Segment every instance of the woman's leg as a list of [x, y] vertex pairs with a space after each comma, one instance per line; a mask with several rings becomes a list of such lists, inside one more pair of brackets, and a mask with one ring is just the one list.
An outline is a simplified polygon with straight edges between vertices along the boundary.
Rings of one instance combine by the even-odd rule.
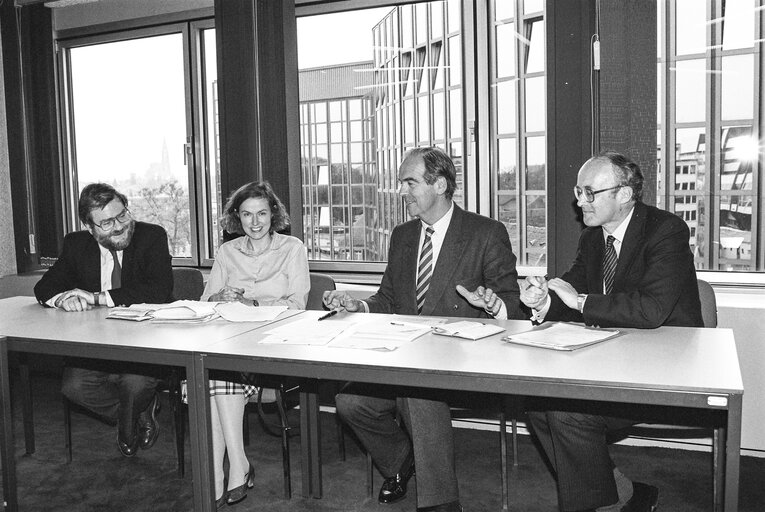
[[216, 500], [222, 497], [224, 490], [224, 457], [226, 450], [226, 443], [224, 437], [219, 410], [217, 406], [217, 402], [218, 396], [211, 396], [210, 404], [211, 414], [211, 421], [213, 444], [214, 478], [215, 486], [215, 494]]
[[244, 449], [243, 432], [243, 416], [247, 398], [241, 394], [217, 395], [215, 397], [222, 432], [229, 458], [228, 489], [233, 489], [242, 485], [249, 468], [249, 463]]

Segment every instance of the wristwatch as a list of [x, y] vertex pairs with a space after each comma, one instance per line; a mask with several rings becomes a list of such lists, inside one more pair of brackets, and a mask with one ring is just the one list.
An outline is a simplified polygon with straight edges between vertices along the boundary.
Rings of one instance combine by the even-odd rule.
[[98, 307], [101, 305], [100, 302], [100, 296], [101, 292], [94, 292], [93, 294], [94, 300], [94, 304], [97, 308]]
[[252, 305], [253, 307], [257, 307], [259, 306], [259, 302], [255, 299], [252, 299]]
[[580, 313], [583, 313], [583, 309], [587, 296], [587, 294], [578, 294], [577, 297], [577, 308]]

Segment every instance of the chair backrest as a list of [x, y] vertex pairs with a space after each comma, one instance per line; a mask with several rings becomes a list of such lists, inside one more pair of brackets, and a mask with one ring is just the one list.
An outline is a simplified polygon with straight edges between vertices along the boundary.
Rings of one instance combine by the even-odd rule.
[[328, 291], [335, 290], [336, 288], [334, 280], [330, 275], [319, 273], [310, 272], [310, 284], [311, 284], [306, 307], [307, 310], [323, 310], [324, 308], [322, 299], [324, 291]]
[[39, 279], [42, 277], [43, 272], [36, 272], [31, 274], [9, 275], [0, 277], [0, 298], [6, 298], [16, 296], [34, 296], [34, 287]]
[[705, 327], [710, 328], [717, 328], [717, 309], [715, 293], [711, 285], [707, 282], [699, 279], [698, 284], [699, 295], [701, 304], [703, 322]]
[[200, 270], [196, 268], [186, 267], [175, 267], [172, 269], [173, 275], [173, 298], [176, 300], [199, 300], [204, 290], [204, 279]]

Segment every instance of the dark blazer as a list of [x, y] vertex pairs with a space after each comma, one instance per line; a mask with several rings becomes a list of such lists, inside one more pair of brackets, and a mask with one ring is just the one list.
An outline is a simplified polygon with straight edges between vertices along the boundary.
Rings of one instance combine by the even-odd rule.
[[[173, 281], [171, 259], [168, 248], [167, 234], [161, 226], [136, 221], [134, 235], [129, 245], [123, 252], [121, 281], [122, 287], [108, 291], [116, 305], [130, 305], [134, 303], [164, 303], [172, 300]], [[34, 289], [37, 300], [44, 305], [49, 299], [62, 292], [76, 288], [92, 292], [101, 291], [101, 274], [100, 253], [97, 241], [88, 231], [79, 231], [68, 234], [64, 239], [63, 250], [57, 261], [39, 280]]]
[[[472, 306], [458, 294], [455, 288], [460, 283], [471, 292], [479, 286], [491, 288], [505, 303], [509, 318], [524, 318], [519, 308], [519, 291], [515, 265], [516, 261], [505, 226], [499, 222], [474, 213], [467, 212], [454, 204], [453, 215], [439, 254], [421, 315], [465, 317], [471, 318], [488, 317], [484, 310]], [[415, 219], [395, 227], [391, 236], [388, 263], [378, 292], [366, 300], [371, 312], [417, 315], [416, 294], [416, 271], [421, 228], [421, 220]]]
[[612, 293], [608, 295], [603, 294], [603, 275], [602, 262], [605, 246], [601, 227], [588, 227], [582, 232], [576, 257], [572, 266], [561, 278], [569, 283], [580, 293], [588, 294], [582, 314], [566, 306], [555, 293], [551, 293], [552, 303], [545, 320], [566, 320], [607, 327], [655, 328], [663, 325], [701, 327], [703, 323], [693, 256], [689, 246], [689, 230], [684, 221], [672, 213], [638, 202], [626, 231], [619, 256]]

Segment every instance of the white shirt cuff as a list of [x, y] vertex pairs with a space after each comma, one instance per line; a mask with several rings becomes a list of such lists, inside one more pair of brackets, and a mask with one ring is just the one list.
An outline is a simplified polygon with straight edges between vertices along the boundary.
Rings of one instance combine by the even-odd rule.
[[548, 294], [546, 298], [545, 303], [541, 309], [536, 309], [532, 308], [532, 315], [531, 320], [541, 324], [549, 311], [551, 304], [551, 300]]

